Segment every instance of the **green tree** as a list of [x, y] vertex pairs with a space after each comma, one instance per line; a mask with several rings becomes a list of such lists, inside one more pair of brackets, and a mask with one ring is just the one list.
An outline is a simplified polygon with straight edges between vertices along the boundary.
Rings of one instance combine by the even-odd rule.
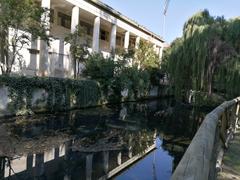
[[107, 96], [108, 92], [113, 81], [115, 75], [115, 71], [117, 67], [117, 63], [114, 59], [110, 57], [108, 58], [103, 58], [105, 57], [101, 54], [90, 54], [87, 59], [85, 63], [85, 68], [83, 72], [83, 75], [92, 79], [97, 80], [100, 84], [106, 96]]
[[138, 47], [135, 51], [135, 55], [133, 59], [134, 65], [136, 65], [140, 67], [142, 69], [155, 68], [159, 67], [159, 57], [154, 50], [153, 44], [149, 42], [141, 40]]
[[87, 60], [86, 63], [86, 68], [83, 72], [85, 76], [88, 76], [99, 81], [105, 80], [109, 80], [112, 78], [113, 78], [116, 66], [117, 66], [117, 62], [115, 62], [113, 58], [109, 57], [110, 58], [106, 58], [101, 54], [93, 54], [89, 55]]
[[225, 31], [224, 36], [225, 40], [230, 43], [233, 48], [234, 48], [237, 55], [233, 57], [217, 70], [216, 81], [215, 79], [216, 84], [216, 88], [223, 92], [230, 98], [234, 97], [239, 96], [240, 88], [240, 37], [240, 18], [236, 18], [234, 19], [230, 19], [227, 23], [227, 24]]
[[80, 25], [78, 25], [73, 33], [70, 33], [65, 39], [66, 42], [70, 44], [70, 46], [71, 58], [73, 62], [74, 78], [75, 78], [80, 75], [80, 67], [82, 63], [84, 63], [89, 55], [88, 48], [89, 40], [87, 36], [86, 29]]
[[222, 17], [215, 17], [211, 16], [207, 10], [198, 13], [191, 17], [185, 24], [183, 30], [183, 36], [177, 39], [171, 44], [171, 48], [167, 54], [167, 58], [168, 70], [170, 74], [170, 78], [175, 88], [175, 93], [178, 97], [182, 95], [183, 92], [185, 96], [189, 90], [199, 91], [202, 92], [206, 92], [209, 96], [213, 93], [214, 85], [216, 85], [216, 78], [220, 68], [228, 65], [231, 61], [235, 61], [235, 57], [237, 56], [236, 48], [232, 45], [232, 41], [228, 39], [230, 39], [227, 34], [230, 27], [228, 22]]
[[49, 10], [41, 8], [32, 0], [1, 0], [0, 3], [0, 67], [3, 74], [10, 74], [12, 70], [12, 67], [17, 60], [21, 60], [22, 56], [21, 51], [24, 45], [28, 45], [29, 42], [39, 37], [44, 40], [48, 40], [48, 37], [46, 33], [46, 17], [42, 16], [44, 12], [49, 12]]

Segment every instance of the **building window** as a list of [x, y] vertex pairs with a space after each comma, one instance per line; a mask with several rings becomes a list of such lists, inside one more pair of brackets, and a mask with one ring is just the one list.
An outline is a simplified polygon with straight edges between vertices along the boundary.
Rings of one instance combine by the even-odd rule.
[[100, 32], [100, 39], [106, 41], [108, 41], [108, 34], [110, 34], [106, 31], [102, 30]]
[[54, 10], [52, 8], [50, 11], [50, 22], [53, 23], [54, 23]]
[[71, 27], [71, 16], [69, 16], [63, 13], [59, 12], [58, 13], [58, 25], [60, 25], [66, 28], [70, 29]]
[[81, 27], [83, 27], [85, 31], [87, 34], [87, 35], [92, 36], [93, 34], [93, 27], [89, 24], [85, 22], [81, 21], [80, 23]]
[[133, 48], [134, 46], [135, 48], [135, 39], [130, 39], [129, 46]]
[[122, 42], [121, 44], [122, 40], [121, 36], [117, 36], [116, 39], [116, 44], [119, 46], [123, 45], [122, 44]]

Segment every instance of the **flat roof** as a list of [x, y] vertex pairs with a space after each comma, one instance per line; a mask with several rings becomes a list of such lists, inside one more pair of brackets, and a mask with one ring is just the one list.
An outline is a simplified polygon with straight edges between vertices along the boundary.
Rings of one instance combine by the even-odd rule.
[[104, 3], [99, 0], [84, 0], [92, 4], [105, 11], [106, 11], [113, 16], [119, 19], [120, 19], [126, 23], [127, 23], [144, 32], [154, 38], [162, 42], [165, 42], [162, 37], [153, 32], [149, 30], [145, 27], [139, 24], [135, 21], [129, 18], [118, 11], [114, 9], [108, 5]]

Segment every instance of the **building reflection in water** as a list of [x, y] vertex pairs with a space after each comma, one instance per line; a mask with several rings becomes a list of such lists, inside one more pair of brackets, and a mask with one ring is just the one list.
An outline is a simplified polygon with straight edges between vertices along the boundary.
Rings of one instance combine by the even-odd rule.
[[[58, 177], [62, 179], [77, 179], [81, 176], [81, 179], [105, 179], [109, 178], [113, 176], [155, 148], [155, 144], [154, 142], [155, 136], [154, 132], [147, 135], [148, 141], [143, 140], [141, 143], [141, 131], [134, 141], [138, 141], [141, 148], [135, 149], [131, 147], [131, 143], [127, 146], [126, 144], [122, 149], [114, 150], [108, 149], [104, 147], [104, 151], [101, 150], [101, 147], [97, 149], [90, 151], [90, 147], [87, 147], [87, 150], [81, 147], [74, 147], [77, 142], [72, 140], [63, 144], [58, 147], [52, 148], [47, 150], [42, 153], [24, 155], [19, 157], [17, 156], [13, 158], [1, 158], [1, 162], [2, 176], [7, 179], [10, 175], [14, 180], [14, 176], [22, 178], [31, 179], [33, 178], [50, 179], [55, 177], [55, 172], [59, 172]], [[93, 146], [96, 147], [96, 144]], [[132, 152], [134, 149], [134, 153]]]
[[[161, 148], [169, 154], [173, 159], [171, 170], [172, 172], [181, 158], [197, 128], [199, 119], [204, 114], [198, 113], [194, 116], [191, 109], [186, 112], [177, 111], [172, 101], [153, 101], [149, 102], [144, 102], [140, 104], [134, 103], [108, 108], [97, 108], [86, 110], [74, 111], [69, 113], [53, 115], [20, 118], [14, 119], [14, 122], [1, 124], [1, 129], [5, 129], [9, 137], [4, 136], [0, 137], [0, 151], [1, 155], [0, 164], [0, 177], [3, 179], [65, 179], [63, 180], [78, 179], [88, 180], [95, 179], [107, 179], [113, 177], [136, 162], [147, 154], [156, 149], [156, 137], [158, 136], [161, 142]], [[5, 148], [3, 142], [8, 143]], [[153, 165], [153, 171], [162, 171], [156, 170]], [[174, 115], [174, 112], [179, 113]]]

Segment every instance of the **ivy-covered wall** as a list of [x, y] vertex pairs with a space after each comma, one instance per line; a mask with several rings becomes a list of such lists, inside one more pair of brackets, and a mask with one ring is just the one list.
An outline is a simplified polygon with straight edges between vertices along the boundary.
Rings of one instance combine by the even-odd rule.
[[[108, 94], [106, 97], [106, 93], [104, 89], [97, 81], [91, 80], [77, 80], [47, 77], [46, 78], [40, 77], [29, 77], [21, 76], [23, 77], [11, 76], [13, 77], [5, 76], [0, 76], [0, 117], [8, 116], [21, 115], [30, 115], [34, 113], [47, 112], [56, 112], [82, 108], [101, 105], [108, 103], [119, 103], [125, 101], [134, 101], [139, 99], [143, 99], [169, 95], [168, 87], [152, 86], [147, 91], [147, 93], [133, 98], [132, 94], [128, 92], [135, 91], [130, 87], [122, 91], [119, 99], [119, 94]], [[111, 98], [114, 96], [116, 98]]]
[[62, 111], [71, 109], [80, 108], [99, 105], [101, 104], [101, 92], [99, 84], [95, 81], [91, 80], [79, 80], [61, 79], [55, 78], [25, 77], [16, 77], [0, 76], [0, 116], [13, 115], [31, 114], [35, 112], [47, 112]]

